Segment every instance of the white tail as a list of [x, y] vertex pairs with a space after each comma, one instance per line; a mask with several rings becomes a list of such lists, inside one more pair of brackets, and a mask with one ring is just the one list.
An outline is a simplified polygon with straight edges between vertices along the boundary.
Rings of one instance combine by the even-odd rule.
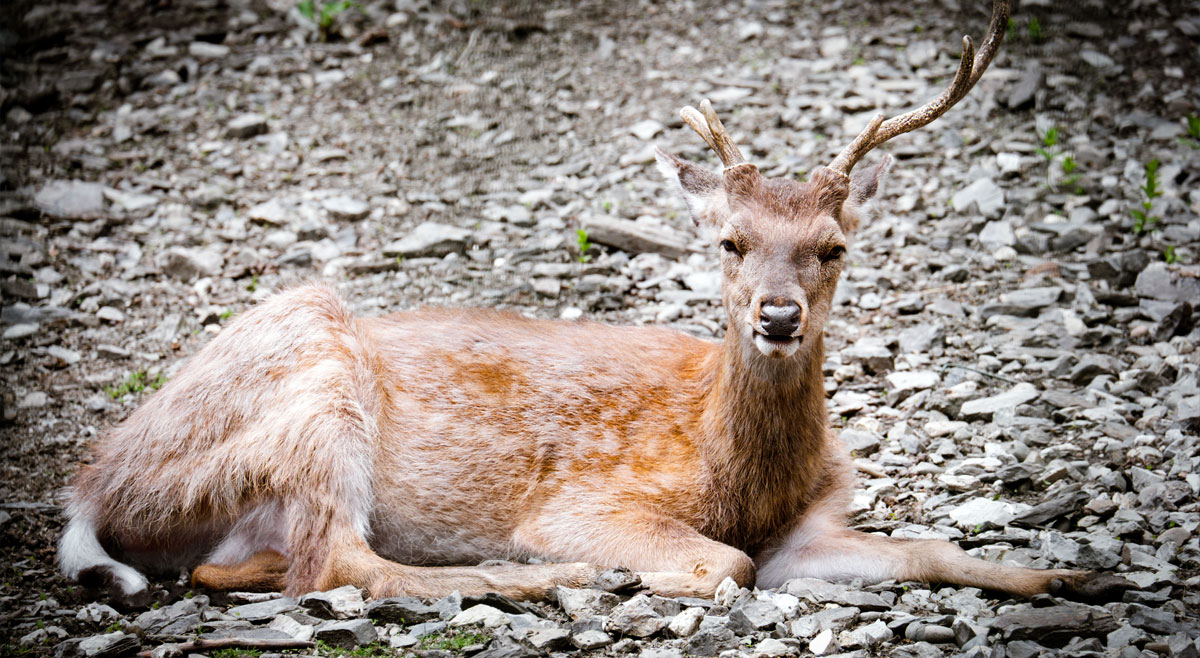
[[[793, 577], [927, 580], [979, 586], [1026, 595], [1055, 590], [1090, 596], [1120, 590], [1125, 584], [1080, 572], [1021, 569], [978, 561], [947, 542], [898, 540], [851, 531], [843, 520], [854, 477], [846, 451], [827, 428], [822, 372], [824, 328], [859, 207], [873, 196], [889, 161], [849, 178], [856, 159], [883, 139], [928, 122], [959, 99], [986, 67], [1006, 24], [1007, 2], [997, 1], [987, 45], [943, 99], [890, 125], [877, 120], [828, 168], [817, 169], [808, 183], [766, 178], [739, 153], [708, 102], [681, 115], [720, 156], [726, 167], [719, 175], [659, 151], [659, 167], [678, 183], [696, 220], [717, 230], [729, 331], [720, 345], [659, 328], [620, 328], [589, 323], [545, 322], [484, 310], [428, 310], [371, 319], [354, 319], [329, 289], [308, 285], [277, 295], [229, 325], [171, 381], [95, 447], [95, 460], [76, 477], [60, 561], [67, 576], [108, 569], [126, 593], [146, 585], [143, 577], [110, 558], [104, 547], [139, 565], [170, 560], [192, 567], [194, 583], [214, 588], [283, 589], [293, 595], [352, 583], [375, 596], [499, 592], [518, 598], [538, 597], [558, 584], [583, 585], [602, 567], [629, 567], [653, 591], [667, 595], [711, 595], [727, 576], [744, 585], [776, 586]], [[549, 564], [481, 568], [459, 566], [491, 558], [548, 558]]]

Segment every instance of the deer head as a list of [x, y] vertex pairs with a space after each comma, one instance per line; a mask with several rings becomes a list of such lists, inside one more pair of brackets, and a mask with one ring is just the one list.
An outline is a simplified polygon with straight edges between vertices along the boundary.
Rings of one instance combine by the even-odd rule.
[[874, 196], [891, 160], [886, 154], [876, 166], [851, 176], [852, 169], [867, 152], [894, 137], [931, 123], [966, 95], [986, 69], [1002, 41], [1010, 10], [1010, 0], [994, 0], [989, 32], [977, 54], [968, 35], [963, 37], [963, 53], [953, 83], [935, 99], [911, 112], [886, 120], [881, 113], [827, 166], [816, 169], [807, 182], [763, 177], [756, 166], [745, 159], [706, 99], [699, 108], [684, 107], [680, 117], [717, 153], [725, 167], [720, 174], [684, 161], [660, 149], [656, 150], [660, 171], [678, 182], [695, 223], [715, 229], [723, 271], [723, 301], [729, 317], [728, 341], [737, 341], [752, 359], [755, 352], [773, 361], [805, 356], [820, 337], [832, 302], [849, 240], [859, 225], [859, 208]]

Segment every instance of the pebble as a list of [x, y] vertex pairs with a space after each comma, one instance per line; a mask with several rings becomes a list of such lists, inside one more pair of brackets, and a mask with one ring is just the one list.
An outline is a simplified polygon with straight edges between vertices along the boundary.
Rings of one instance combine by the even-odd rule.
[[260, 114], [252, 113], [246, 113], [238, 116], [228, 122], [225, 129], [225, 135], [230, 138], [239, 139], [244, 139], [267, 133], [268, 131], [268, 126], [266, 118]]

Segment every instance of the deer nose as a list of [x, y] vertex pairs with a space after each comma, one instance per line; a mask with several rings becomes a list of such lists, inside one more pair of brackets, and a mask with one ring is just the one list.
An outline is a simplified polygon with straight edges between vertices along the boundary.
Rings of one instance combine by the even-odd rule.
[[796, 302], [789, 302], [783, 305], [765, 304], [761, 307], [760, 316], [760, 326], [763, 332], [770, 336], [789, 336], [796, 331], [800, 324], [802, 313], [801, 307]]

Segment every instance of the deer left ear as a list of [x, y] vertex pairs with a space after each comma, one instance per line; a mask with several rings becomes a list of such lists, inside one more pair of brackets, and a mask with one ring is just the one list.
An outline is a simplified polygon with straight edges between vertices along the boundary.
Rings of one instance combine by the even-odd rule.
[[700, 225], [720, 227], [724, 222], [729, 212], [728, 201], [721, 176], [707, 169], [682, 160], [676, 156], [656, 147], [655, 151], [658, 170], [668, 179], [676, 182], [682, 192], [694, 223]]
[[847, 238], [852, 237], [859, 227], [864, 206], [877, 195], [880, 183], [891, 165], [893, 159], [888, 155], [884, 155], [880, 162], [875, 166], [857, 172], [852, 175], [849, 188], [849, 195], [841, 210], [838, 222]]
[[854, 173], [851, 178], [849, 203], [855, 206], [860, 206], [864, 204], [875, 196], [880, 184], [892, 163], [891, 156], [885, 154], [876, 166]]

